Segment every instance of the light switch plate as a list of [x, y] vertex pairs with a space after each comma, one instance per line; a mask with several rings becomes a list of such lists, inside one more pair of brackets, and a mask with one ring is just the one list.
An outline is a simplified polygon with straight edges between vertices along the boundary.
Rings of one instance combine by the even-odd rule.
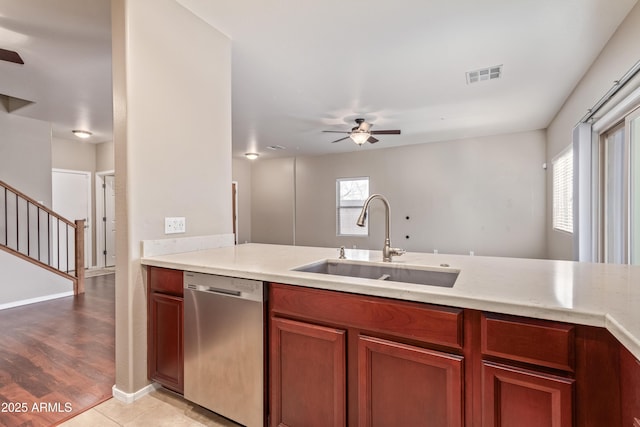
[[186, 221], [185, 217], [165, 217], [165, 234], [186, 233]]

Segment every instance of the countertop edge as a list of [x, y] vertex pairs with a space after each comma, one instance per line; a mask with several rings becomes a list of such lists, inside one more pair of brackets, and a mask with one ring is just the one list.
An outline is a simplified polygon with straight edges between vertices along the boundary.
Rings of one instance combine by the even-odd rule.
[[252, 271], [235, 268], [226, 268], [219, 266], [204, 266], [149, 257], [141, 259], [141, 265], [192, 271], [202, 273], [229, 276], [268, 282], [274, 282], [306, 287], [390, 298], [464, 308], [564, 322], [605, 328], [640, 361], [640, 337], [635, 337], [613, 314], [606, 312], [589, 312], [525, 303], [484, 299], [474, 296], [451, 295], [444, 293], [438, 293], [438, 289], [432, 289], [428, 292], [417, 293], [400, 288], [392, 288], [381, 286], [371, 286], [366, 279], [350, 279], [350, 283], [345, 283], [344, 278], [326, 277], [319, 278], [311, 273], [291, 272], [281, 273]]

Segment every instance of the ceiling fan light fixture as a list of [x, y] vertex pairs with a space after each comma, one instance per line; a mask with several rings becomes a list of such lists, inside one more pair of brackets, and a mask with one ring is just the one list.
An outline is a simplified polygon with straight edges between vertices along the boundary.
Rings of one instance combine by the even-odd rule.
[[371, 135], [370, 132], [366, 131], [354, 131], [348, 136], [358, 145], [362, 145], [367, 142]]
[[83, 139], [89, 138], [92, 134], [91, 132], [84, 130], [72, 130], [72, 133], [76, 136]]

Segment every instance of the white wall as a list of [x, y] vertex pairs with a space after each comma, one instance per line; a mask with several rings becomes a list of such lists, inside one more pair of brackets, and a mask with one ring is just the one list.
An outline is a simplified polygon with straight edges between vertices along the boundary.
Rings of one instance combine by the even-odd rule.
[[[551, 166], [551, 160], [572, 142], [572, 129], [594, 104], [612, 87], [614, 82], [627, 72], [640, 58], [640, 2], [631, 11], [616, 31], [564, 104], [547, 129], [547, 147], [546, 160]], [[573, 243], [571, 235], [553, 230], [551, 225], [552, 201], [552, 179], [547, 181], [547, 251], [550, 259], [573, 259], [572, 247]]]
[[[413, 251], [429, 252], [435, 249], [443, 253], [474, 253], [478, 255], [490, 255], [545, 258], [545, 172], [542, 168], [545, 154], [545, 131], [533, 131], [520, 133], [384, 149], [359, 150], [352, 153], [298, 158], [295, 162], [296, 179], [295, 192], [295, 244], [302, 245], [336, 247], [341, 246], [381, 249], [384, 238], [384, 209], [382, 203], [374, 202], [370, 208], [370, 237], [336, 237], [336, 178], [370, 176], [370, 192], [384, 194], [391, 203], [391, 238], [394, 245]], [[290, 243], [290, 230], [293, 225], [293, 158], [256, 161], [252, 169], [252, 239], [256, 242]]]
[[50, 123], [14, 115], [4, 112], [2, 103], [0, 103], [0, 179], [10, 185], [38, 201], [42, 201], [46, 206], [51, 207], [51, 188], [52, 184], [51, 171], [52, 158], [51, 149], [51, 127]]
[[231, 41], [172, 0], [112, 0], [112, 6], [115, 171], [116, 181], [116, 221], [118, 225], [116, 281], [116, 389], [126, 393], [138, 391], [148, 383], [146, 365], [146, 294], [140, 258], [141, 241], [168, 238], [164, 233], [164, 217], [185, 216], [187, 233], [180, 237], [231, 233]]

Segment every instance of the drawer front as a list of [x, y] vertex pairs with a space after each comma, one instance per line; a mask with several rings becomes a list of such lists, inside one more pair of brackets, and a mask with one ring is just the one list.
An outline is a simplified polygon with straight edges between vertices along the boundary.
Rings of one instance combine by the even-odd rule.
[[148, 269], [148, 285], [151, 290], [165, 293], [177, 296], [183, 296], [183, 271], [150, 266]]
[[482, 353], [486, 356], [492, 356], [572, 372], [574, 368], [575, 331], [573, 325], [556, 322], [485, 313], [482, 317]]
[[419, 341], [459, 349], [463, 347], [463, 310], [447, 307], [351, 294], [334, 291], [321, 290], [289, 285], [281, 285], [270, 283], [270, 305], [272, 314], [288, 316], [324, 323], [342, 325]]

